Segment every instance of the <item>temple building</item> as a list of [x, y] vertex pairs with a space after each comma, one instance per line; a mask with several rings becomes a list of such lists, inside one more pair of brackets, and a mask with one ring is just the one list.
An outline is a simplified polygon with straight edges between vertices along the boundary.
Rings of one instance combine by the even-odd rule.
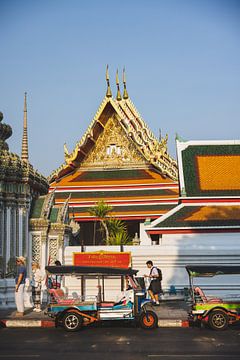
[[56, 206], [54, 200], [54, 192], [40, 197], [35, 199], [31, 208], [29, 227], [29, 239], [31, 246], [31, 259], [41, 265], [42, 269], [44, 269], [46, 265], [54, 264], [57, 259], [62, 263], [64, 262], [64, 248], [69, 245], [71, 241], [78, 232], [80, 228], [72, 221], [70, 221], [68, 214], [69, 210], [68, 205], [68, 199], [66, 199], [62, 206]]
[[66, 145], [64, 146], [65, 158], [65, 163], [50, 175], [49, 179], [50, 185], [50, 193], [54, 191], [56, 205], [61, 206], [69, 198], [69, 216], [80, 224], [80, 240], [82, 244], [90, 245], [99, 243], [98, 233], [95, 227], [97, 219], [89, 211], [98, 201], [103, 200], [112, 207], [111, 216], [125, 221], [131, 238], [139, 236], [143, 245], [145, 240], [149, 241], [144, 230], [144, 223], [159, 218], [178, 204], [178, 171], [176, 162], [167, 152], [167, 136], [158, 140], [152, 133], [132, 102], [127, 92], [125, 71], [123, 74], [123, 95], [120, 91], [118, 72], [116, 78], [117, 92], [116, 99], [112, 95], [109, 79], [108, 68], [106, 72], [107, 92], [87, 130], [72, 152], [68, 151]]
[[240, 140], [224, 141], [185, 141], [177, 140], [177, 148], [179, 171], [179, 177], [180, 191], [179, 204], [165, 215], [151, 223], [151, 225], [146, 227], [147, 231], [150, 236], [160, 236], [163, 242], [170, 244], [176, 243], [180, 240], [182, 245], [188, 241], [192, 244], [205, 241], [218, 249], [221, 243], [229, 249], [233, 246], [237, 246], [239, 252], [240, 214]]
[[26, 94], [25, 92], [24, 105], [24, 121], [22, 145], [22, 152], [21, 157], [9, 151], [9, 147], [6, 141], [12, 134], [12, 130], [10, 126], [2, 122], [4, 114], [0, 113], [0, 277], [9, 277], [13, 276], [15, 265], [15, 257], [22, 255], [28, 258], [31, 251], [31, 246], [28, 235], [29, 227], [29, 215], [32, 202], [40, 195], [48, 192], [48, 183], [47, 179], [37, 172], [29, 162], [28, 151], [27, 120], [27, 113]]

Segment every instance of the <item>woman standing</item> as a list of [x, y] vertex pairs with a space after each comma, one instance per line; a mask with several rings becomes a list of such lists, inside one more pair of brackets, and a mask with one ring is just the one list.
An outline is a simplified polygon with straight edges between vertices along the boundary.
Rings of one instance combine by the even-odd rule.
[[24, 291], [26, 275], [26, 270], [25, 261], [26, 259], [22, 256], [20, 256], [16, 258], [17, 270], [17, 274], [15, 280], [15, 301], [17, 309], [17, 311], [16, 316], [20, 317], [24, 315]]
[[32, 298], [34, 306], [33, 311], [40, 312], [41, 312], [41, 289], [43, 278], [42, 272], [41, 272], [39, 264], [37, 262], [33, 262], [35, 263], [32, 263], [32, 277], [31, 281], [32, 289]]

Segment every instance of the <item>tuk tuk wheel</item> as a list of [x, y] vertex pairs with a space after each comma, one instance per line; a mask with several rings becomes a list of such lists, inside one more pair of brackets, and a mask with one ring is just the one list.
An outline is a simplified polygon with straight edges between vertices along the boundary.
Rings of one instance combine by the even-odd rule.
[[222, 309], [216, 310], [218, 309], [214, 310], [209, 314], [208, 323], [211, 328], [215, 330], [225, 330], [228, 326], [229, 321], [228, 316]]
[[141, 313], [140, 315], [139, 322], [140, 326], [144, 329], [153, 329], [157, 327], [158, 323], [158, 318], [155, 312], [148, 310], [146, 311]]
[[83, 320], [82, 316], [75, 312], [67, 312], [64, 316], [62, 320], [63, 325], [65, 330], [68, 331], [72, 332], [77, 331], [80, 329], [83, 323]]

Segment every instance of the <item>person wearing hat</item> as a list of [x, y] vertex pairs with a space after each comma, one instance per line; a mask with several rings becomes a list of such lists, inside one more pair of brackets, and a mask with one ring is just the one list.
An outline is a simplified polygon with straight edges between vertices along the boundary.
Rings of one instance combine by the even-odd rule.
[[26, 259], [22, 256], [20, 256], [16, 258], [17, 270], [17, 274], [15, 280], [15, 301], [17, 309], [17, 311], [16, 316], [20, 317], [24, 315], [24, 290], [26, 275], [26, 268], [25, 263]]

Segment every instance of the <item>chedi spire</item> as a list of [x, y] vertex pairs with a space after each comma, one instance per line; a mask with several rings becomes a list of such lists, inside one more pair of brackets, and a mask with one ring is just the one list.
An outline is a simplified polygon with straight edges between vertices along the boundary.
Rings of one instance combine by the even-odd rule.
[[28, 142], [27, 125], [27, 101], [26, 96], [27, 98], [27, 94], [25, 91], [24, 98], [24, 111], [23, 128], [22, 146], [22, 148], [21, 159], [26, 162], [29, 162], [28, 153]]

